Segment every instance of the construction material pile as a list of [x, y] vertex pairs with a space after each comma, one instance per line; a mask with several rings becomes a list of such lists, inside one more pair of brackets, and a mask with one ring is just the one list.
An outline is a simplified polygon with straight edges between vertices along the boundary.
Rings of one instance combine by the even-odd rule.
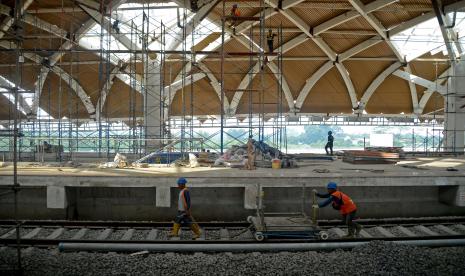
[[[295, 167], [298, 166], [296, 162], [292, 157], [285, 154], [276, 148], [272, 147], [266, 143], [262, 141], [258, 141], [254, 140], [253, 143], [255, 158], [255, 167], [272, 168], [272, 159], [280, 159], [282, 164], [282, 168]], [[234, 145], [230, 148], [221, 156], [215, 161], [214, 165], [217, 166], [221, 166], [221, 165], [234, 168], [243, 168], [247, 161], [248, 156], [247, 149], [247, 143], [242, 145]]]
[[378, 151], [358, 150], [351, 150], [349, 151], [344, 151], [343, 162], [355, 164], [391, 164], [399, 162], [399, 153], [382, 152]]
[[[60, 253], [56, 250], [29, 248], [22, 251], [24, 275], [187, 275], [340, 275], [462, 275], [465, 270], [465, 247], [435, 248], [424, 248], [400, 245], [379, 241], [374, 241], [365, 246], [351, 250], [337, 250], [329, 252], [312, 252], [246, 253], [235, 254], [229, 253], [211, 254], [197, 253], [193, 254], [159, 253], [137, 255], [110, 253]], [[6, 275], [16, 265], [16, 248], [0, 248], [0, 271], [6, 271]]]
[[403, 147], [366, 147], [366, 149], [364, 150], [371, 151], [382, 152], [391, 153], [395, 153], [399, 154], [399, 158], [405, 158], [405, 152], [403, 151]]

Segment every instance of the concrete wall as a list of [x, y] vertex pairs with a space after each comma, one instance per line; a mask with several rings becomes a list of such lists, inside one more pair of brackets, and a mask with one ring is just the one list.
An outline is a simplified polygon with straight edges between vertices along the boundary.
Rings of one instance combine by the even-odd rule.
[[[157, 187], [65, 187], [67, 204], [65, 208], [50, 208], [46, 206], [60, 206], [60, 200], [47, 198], [47, 186], [23, 188], [19, 193], [19, 215], [21, 219], [68, 219], [91, 220], [147, 220], [164, 221], [171, 220], [176, 212], [177, 194], [178, 190], [172, 186], [164, 195], [169, 197], [170, 207], [157, 207]], [[366, 218], [465, 215], [465, 207], [452, 206], [449, 202], [440, 201], [441, 190], [445, 189], [450, 190], [450, 186], [389, 186], [356, 187], [342, 187], [342, 190], [350, 195], [358, 205], [360, 217]], [[245, 199], [253, 201], [253, 197], [245, 197], [245, 187], [193, 187], [191, 191], [193, 210], [193, 214], [198, 221], [232, 221], [245, 220], [247, 216], [253, 214], [254, 210], [245, 208], [252, 206], [253, 202], [246, 204]], [[265, 212], [297, 212], [301, 210], [302, 202], [302, 187], [264, 187], [264, 194]], [[14, 214], [14, 207], [13, 194], [0, 197], [0, 219], [12, 219]], [[338, 213], [330, 207], [320, 209], [320, 218], [327, 219], [339, 217]], [[314, 187], [308, 186], [305, 193], [305, 210], [309, 215], [312, 198], [311, 189]], [[0, 189], [1, 193], [7, 189]], [[319, 186], [320, 191], [324, 190]]]

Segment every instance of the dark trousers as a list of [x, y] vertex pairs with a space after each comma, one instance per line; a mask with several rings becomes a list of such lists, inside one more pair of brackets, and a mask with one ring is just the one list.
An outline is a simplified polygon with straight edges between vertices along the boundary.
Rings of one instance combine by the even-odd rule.
[[269, 53], [272, 53], [273, 51], [273, 40], [270, 41], [269, 39], [267, 42], [269, 50]]
[[[333, 143], [328, 142], [325, 146], [325, 150], [327, 155], [333, 155]], [[329, 153], [328, 149], [329, 147], [330, 151]]]
[[192, 223], [192, 218], [186, 214], [186, 213], [182, 211], [178, 211], [174, 221], [179, 224], [183, 225], [189, 225], [189, 227]]
[[342, 222], [347, 225], [348, 229], [348, 233], [349, 235], [353, 235], [355, 231], [355, 229], [359, 227], [357, 223], [353, 221], [355, 218], [356, 214], [356, 210], [352, 212], [347, 214], [343, 214], [342, 217]]

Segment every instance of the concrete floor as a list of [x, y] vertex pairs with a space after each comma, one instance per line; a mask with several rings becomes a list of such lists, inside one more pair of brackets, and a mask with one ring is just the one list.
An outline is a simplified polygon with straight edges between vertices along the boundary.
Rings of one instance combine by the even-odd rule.
[[[375, 165], [346, 163], [339, 159], [335, 161], [301, 161], [298, 168], [277, 170], [266, 168], [258, 168], [257, 170], [249, 171], [235, 168], [209, 167], [188, 168], [184, 167], [169, 167], [165, 165], [153, 165], [148, 168], [129, 168], [125, 169], [107, 168], [99, 168], [94, 164], [82, 164], [78, 167], [62, 167], [57, 163], [50, 163], [43, 165], [36, 163], [24, 162], [18, 164], [18, 171], [19, 175], [76, 176], [110, 176], [143, 177], [164, 176], [177, 177], [175, 176], [194, 177], [248, 177], [252, 178], [269, 177], [318, 177], [369, 176], [373, 177], [400, 176], [465, 176], [465, 158], [439, 157], [421, 157], [408, 159], [394, 164], [379, 164]], [[0, 175], [12, 175], [13, 171], [13, 166], [8, 164], [0, 169]], [[459, 171], [447, 171], [448, 166], [456, 169]]]

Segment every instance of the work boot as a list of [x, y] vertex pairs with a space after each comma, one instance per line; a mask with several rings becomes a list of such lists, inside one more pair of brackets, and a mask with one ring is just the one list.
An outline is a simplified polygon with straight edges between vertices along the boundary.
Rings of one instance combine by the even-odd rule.
[[354, 238], [354, 229], [352, 228], [348, 228], [348, 234], [345, 236], [342, 237], [346, 239], [349, 238]]
[[199, 239], [201, 235], [201, 231], [199, 226], [197, 225], [199, 224], [193, 223], [190, 227], [192, 231], [194, 234], [192, 238], [194, 240]]
[[360, 233], [363, 228], [363, 226], [359, 224], [355, 224], [356, 229], [355, 230], [355, 237], [360, 237]]
[[181, 224], [177, 223], [174, 223], [173, 226], [172, 230], [169, 235], [169, 237], [178, 237], [178, 234], [181, 227]]

